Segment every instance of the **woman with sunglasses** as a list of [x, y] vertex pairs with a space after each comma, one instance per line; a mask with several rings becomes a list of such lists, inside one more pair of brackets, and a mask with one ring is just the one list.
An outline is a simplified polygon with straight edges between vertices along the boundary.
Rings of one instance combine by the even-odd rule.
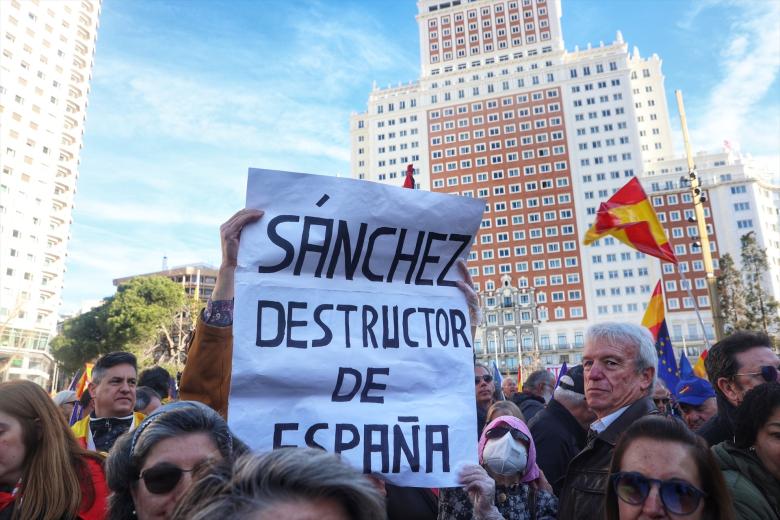
[[202, 465], [226, 459], [230, 461], [247, 450], [245, 445], [233, 437], [224, 420], [213, 410], [201, 403], [192, 401], [179, 401], [160, 407], [151, 414], [134, 430], [126, 433], [118, 439], [106, 462], [106, 471], [108, 484], [112, 491], [109, 502], [109, 520], [149, 519], [164, 520], [170, 517], [179, 499], [190, 486], [192, 471]]
[[41, 387], [29, 381], [20, 380], [0, 384], [0, 520], [55, 520], [68, 519], [95, 520], [104, 519], [108, 491], [103, 473], [102, 458], [96, 453], [87, 451], [79, 446], [61, 411]]
[[487, 412], [494, 401], [494, 396], [496, 388], [492, 376], [488, 367], [480, 363], [474, 365], [475, 381], [475, 396], [477, 408], [477, 435], [480, 435], [486, 423], [486, 418]]
[[478, 447], [479, 465], [467, 465], [461, 470], [460, 477], [462, 488], [445, 488], [440, 491], [439, 520], [497, 520], [501, 519], [516, 520], [544, 520], [557, 518], [558, 500], [550, 491], [540, 489], [538, 483], [544, 479], [536, 463], [536, 451], [530, 431], [520, 419], [510, 416], [501, 416], [490, 422], [482, 433]]
[[727, 485], [732, 493], [737, 519], [780, 518], [780, 383], [773, 382], [760, 385], [747, 392], [742, 403], [737, 409], [734, 444], [728, 441], [713, 447], [713, 452], [723, 472]]
[[678, 520], [730, 520], [734, 519], [731, 501], [721, 473], [712, 454], [704, 441], [691, 432], [682, 422], [667, 417], [651, 416], [639, 420], [629, 427], [617, 443], [611, 464], [609, 483], [606, 494], [606, 520], [635, 520], [647, 518]]

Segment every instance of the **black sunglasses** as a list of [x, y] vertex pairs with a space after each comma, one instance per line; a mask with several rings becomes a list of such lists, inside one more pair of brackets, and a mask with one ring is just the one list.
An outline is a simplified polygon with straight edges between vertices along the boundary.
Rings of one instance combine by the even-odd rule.
[[475, 385], [478, 385], [482, 381], [489, 383], [493, 381], [493, 376], [488, 374], [484, 374], [486, 375], [479, 376], [475, 376]]
[[761, 366], [759, 372], [747, 373], [738, 373], [733, 376], [751, 376], [760, 375], [765, 382], [774, 382], [778, 380], [778, 368], [774, 366], [768, 365], [770, 366]]
[[170, 463], [161, 463], [145, 470], [140, 474], [139, 479], [144, 481], [144, 485], [149, 492], [153, 494], [166, 494], [172, 491], [180, 481], [183, 473], [193, 471], [195, 468], [187, 470], [181, 468]]
[[485, 435], [486, 439], [498, 439], [504, 437], [508, 432], [515, 440], [528, 442], [527, 438], [520, 430], [513, 428], [505, 426], [497, 426], [487, 431], [486, 430]]
[[691, 484], [683, 480], [661, 480], [649, 478], [637, 472], [619, 472], [611, 476], [612, 485], [618, 497], [625, 502], [632, 505], [640, 505], [644, 503], [653, 485], [657, 484], [659, 488], [659, 495], [666, 511], [679, 515], [689, 515], [697, 509], [701, 500], [706, 494]]

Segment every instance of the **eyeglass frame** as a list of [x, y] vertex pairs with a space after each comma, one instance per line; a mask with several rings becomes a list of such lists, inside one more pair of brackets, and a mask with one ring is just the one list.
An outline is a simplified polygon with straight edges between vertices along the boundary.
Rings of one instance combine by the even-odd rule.
[[[156, 495], [164, 495], [169, 493], [174, 490], [181, 480], [183, 473], [187, 473], [195, 471], [202, 463], [195, 466], [195, 467], [188, 469], [184, 469], [174, 464], [166, 462], [162, 462], [140, 472], [137, 480], [144, 482], [144, 486], [149, 493]], [[145, 478], [145, 474], [149, 471], [161, 466], [165, 466], [169, 468], [175, 469], [178, 473], [177, 479], [170, 489], [159, 492], [152, 490]]]
[[492, 375], [490, 374], [484, 374], [481, 376], [475, 376], [475, 385], [479, 385], [481, 382], [492, 383], [494, 379]]
[[[778, 377], [780, 374], [780, 370], [776, 367], [772, 365], [762, 365], [759, 372], [745, 373], [735, 373], [732, 378], [739, 376], [759, 376], [766, 382], [774, 382], [778, 381]], [[767, 379], [765, 372], [770, 373], [774, 372], [774, 379]]]
[[[658, 495], [665, 510], [674, 514], [685, 516], [693, 513], [699, 506], [702, 499], [707, 498], [708, 494], [689, 482], [679, 479], [662, 480], [648, 477], [639, 472], [625, 471], [613, 473], [609, 476], [610, 483], [614, 491], [617, 498], [630, 505], [637, 506], [644, 504], [649, 496], [652, 489], [655, 485], [658, 485]], [[663, 484], [684, 484], [692, 489], [696, 492], [697, 498], [695, 507], [690, 512], [676, 512], [671, 510], [668, 506], [661, 490]], [[650, 484], [647, 493], [639, 503], [632, 503], [620, 496], [618, 489], [618, 481], [627, 475], [638, 475]]]

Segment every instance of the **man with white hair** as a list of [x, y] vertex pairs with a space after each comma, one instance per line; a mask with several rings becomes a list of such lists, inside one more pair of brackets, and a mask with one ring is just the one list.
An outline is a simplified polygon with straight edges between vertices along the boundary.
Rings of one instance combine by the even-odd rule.
[[633, 422], [646, 415], [658, 413], [651, 396], [656, 377], [657, 357], [654, 341], [648, 330], [637, 325], [620, 323], [605, 323], [592, 326], [587, 331], [583, 354], [584, 386], [587, 403], [597, 418], [590, 426], [585, 447], [569, 464], [561, 493], [559, 505], [559, 517], [573, 520], [605, 518], [605, 493], [608, 483], [610, 461], [618, 438]]
[[511, 400], [513, 396], [517, 393], [518, 388], [516, 379], [512, 376], [507, 376], [503, 378], [501, 385], [503, 394], [505, 399]]

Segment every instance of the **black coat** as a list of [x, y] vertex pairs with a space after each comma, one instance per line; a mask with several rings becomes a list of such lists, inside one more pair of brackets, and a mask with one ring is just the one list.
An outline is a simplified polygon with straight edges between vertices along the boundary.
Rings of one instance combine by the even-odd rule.
[[726, 441], [733, 442], [734, 436], [734, 427], [736, 411], [736, 407], [730, 404], [726, 399], [717, 394], [718, 414], [711, 418], [695, 432], [705, 439], [710, 447], [712, 447]]
[[635, 402], [605, 430], [591, 440], [585, 447], [569, 464], [560, 497], [559, 508], [559, 518], [569, 520], [593, 520], [605, 518], [605, 495], [608, 482], [610, 461], [618, 438], [635, 421], [647, 415], [658, 415], [659, 413], [650, 397], [645, 397]]
[[569, 462], [585, 447], [587, 433], [570, 412], [561, 404], [553, 399], [548, 403], [547, 407], [538, 413], [529, 424], [536, 448], [537, 463], [552, 486], [555, 494], [559, 497]]
[[527, 423], [539, 412], [544, 409], [545, 403], [544, 399], [528, 393], [524, 392], [515, 394], [512, 398], [513, 402], [519, 407]]

